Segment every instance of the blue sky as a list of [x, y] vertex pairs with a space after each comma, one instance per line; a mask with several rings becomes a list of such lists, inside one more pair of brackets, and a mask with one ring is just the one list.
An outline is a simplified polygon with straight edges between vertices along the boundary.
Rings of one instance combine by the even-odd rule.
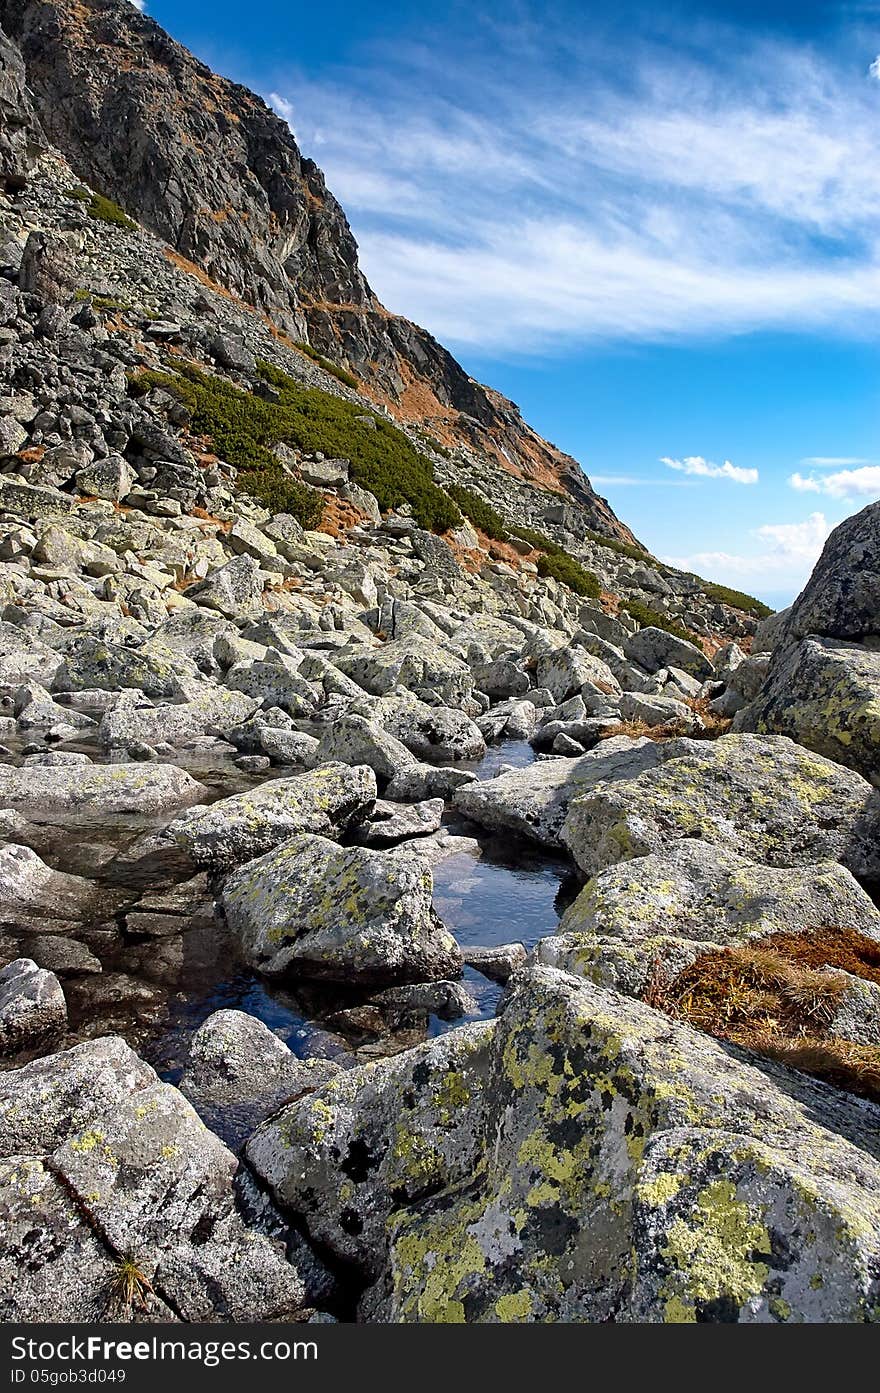
[[146, 0], [149, 13], [212, 66], [259, 91], [289, 121], [304, 152], [318, 161], [348, 214], [368, 277], [385, 304], [427, 326], [479, 378], [509, 394], [541, 433], [575, 455], [618, 513], [655, 553], [783, 604], [801, 587], [831, 526], [880, 495], [880, 317], [880, 60], [880, 0], [671, 4], [482, 3], [425, 6], [413, 0], [295, 2]]

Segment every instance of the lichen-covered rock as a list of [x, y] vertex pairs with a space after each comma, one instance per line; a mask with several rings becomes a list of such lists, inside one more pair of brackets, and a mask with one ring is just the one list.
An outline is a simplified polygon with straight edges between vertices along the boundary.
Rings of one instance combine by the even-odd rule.
[[[483, 1094], [487, 1102], [470, 1179], [441, 1178], [445, 1189], [421, 1202], [399, 1201], [387, 1222], [390, 1261], [361, 1305], [364, 1315], [382, 1320], [446, 1322], [615, 1321], [865, 1321], [876, 1311], [880, 1219], [878, 1145], [880, 1110], [766, 1063], [756, 1069], [742, 1056], [644, 1006], [548, 968], [519, 973], [494, 1035]], [[332, 1136], [339, 1157], [352, 1131], [350, 1122], [344, 1136]], [[384, 1099], [372, 1104], [373, 1115], [382, 1113]], [[360, 1129], [371, 1121], [361, 1108]]]
[[624, 650], [626, 656], [651, 673], [671, 665], [677, 667], [694, 676], [704, 679], [712, 676], [714, 669], [712, 663], [696, 645], [657, 627], [645, 626], [627, 639]]
[[767, 680], [752, 704], [734, 719], [734, 730], [787, 735], [805, 747], [854, 769], [875, 784], [880, 782], [880, 651], [853, 643], [845, 643], [826, 638], [808, 637], [798, 643], [783, 644], [773, 655]]
[[713, 844], [686, 840], [674, 844], [665, 851], [636, 858], [605, 868], [588, 883], [562, 916], [557, 935], [541, 941], [535, 952], [538, 960], [632, 995], [641, 995], [658, 963], [674, 976], [702, 953], [781, 933], [796, 934], [851, 928], [880, 942], [880, 913], [846, 868], [832, 861], [784, 870], [756, 864]]
[[591, 654], [583, 648], [566, 645], [540, 657], [535, 670], [535, 685], [550, 691], [557, 702], [562, 702], [579, 691], [585, 683], [591, 683], [609, 694], [620, 694], [620, 685], [609, 667], [602, 659]]
[[16, 958], [0, 971], [0, 1054], [8, 1054], [34, 1045], [64, 1030], [67, 1022], [67, 1008], [63, 991], [56, 975], [38, 967], [31, 958]]
[[395, 1210], [471, 1175], [484, 1147], [484, 1086], [492, 1027], [486, 1023], [462, 1027], [390, 1059], [372, 1062], [337, 1077], [319, 1091], [290, 1105], [260, 1128], [247, 1143], [246, 1158], [282, 1209], [302, 1216], [310, 1236], [344, 1260], [356, 1263], [374, 1278], [382, 1272], [387, 1252], [386, 1223]]
[[0, 764], [0, 804], [24, 812], [75, 812], [96, 819], [109, 814], [137, 814], [145, 817], [199, 803], [205, 798], [207, 790], [184, 770], [170, 764], [122, 764], [109, 765], [30, 765], [18, 768]]
[[257, 611], [261, 600], [263, 585], [259, 564], [252, 556], [242, 554], [212, 571], [206, 579], [189, 587], [186, 592], [187, 598], [202, 607], [216, 611], [225, 617], [235, 619]]
[[700, 839], [772, 866], [797, 866], [830, 859], [842, 861], [856, 876], [880, 877], [880, 797], [860, 775], [803, 749], [785, 737], [734, 734], [707, 743], [681, 739], [662, 745], [662, 760], [632, 777], [598, 784], [572, 801], [561, 836], [582, 871], [589, 876], [617, 862], [663, 850], [681, 839]]
[[478, 726], [463, 712], [444, 706], [432, 706], [409, 695], [399, 696], [388, 696], [378, 702], [375, 711], [375, 718], [408, 749], [416, 759], [430, 763], [440, 763], [481, 759], [486, 751], [486, 743]]
[[155, 706], [144, 703], [121, 701], [103, 715], [99, 730], [99, 740], [105, 748], [124, 747], [133, 742], [144, 742], [150, 745], [166, 743], [178, 744], [207, 733], [222, 733], [251, 716], [255, 707], [254, 700], [240, 693], [217, 686], [205, 684], [204, 688], [190, 699], [180, 703]]
[[198, 668], [185, 654], [177, 652], [161, 643], [152, 642], [137, 648], [104, 641], [87, 632], [71, 641], [53, 682], [55, 692], [76, 692], [98, 688], [113, 691], [132, 688], [151, 698], [172, 698], [178, 694], [180, 678], [199, 678]]
[[200, 865], [223, 868], [239, 865], [266, 852], [297, 833], [337, 834], [368, 815], [377, 795], [375, 773], [365, 766], [352, 766], [336, 763], [289, 778], [268, 781], [248, 791], [219, 801], [176, 818], [168, 827], [168, 835]]
[[389, 781], [400, 771], [415, 763], [415, 758], [403, 743], [374, 722], [360, 715], [347, 713], [328, 725], [310, 759], [310, 763], [318, 765], [326, 761], [338, 761], [347, 764], [368, 766], [385, 781]]
[[[237, 1162], [176, 1089], [166, 1084], [119, 1039], [107, 1036], [0, 1075], [0, 1154], [15, 1166], [6, 1181], [21, 1197], [23, 1188], [40, 1197], [33, 1217], [37, 1237], [28, 1264], [1, 1297], [10, 1319], [22, 1320], [55, 1274], [63, 1274], [51, 1312], [56, 1320], [74, 1320], [85, 1310], [93, 1319], [130, 1319], [140, 1314], [136, 1298], [133, 1309], [121, 1311], [111, 1298], [121, 1259], [130, 1257], [143, 1279], [134, 1286], [154, 1295], [184, 1320], [259, 1320], [292, 1315], [305, 1304], [305, 1282], [295, 1263], [287, 1261], [282, 1247], [245, 1225], [231, 1186]], [[43, 1179], [40, 1164], [59, 1180], [74, 1209], [68, 1209]], [[98, 1262], [89, 1234], [99, 1240], [110, 1265]], [[78, 1252], [87, 1257], [81, 1270], [75, 1262]]]
[[338, 653], [334, 660], [337, 667], [366, 691], [378, 697], [390, 692], [396, 687], [403, 687], [429, 702], [459, 707], [471, 694], [474, 684], [470, 669], [462, 660], [422, 635], [411, 633], [402, 638], [390, 640], [375, 648], [358, 648]]
[[875, 502], [840, 523], [827, 538], [821, 555], [806, 586], [789, 611], [784, 630], [784, 641], [813, 635], [853, 642], [880, 635], [880, 503]]
[[426, 981], [454, 975], [461, 970], [460, 950], [432, 908], [433, 878], [429, 864], [408, 847], [382, 852], [361, 848], [343, 848], [323, 837], [304, 834], [289, 838], [283, 845], [241, 868], [227, 880], [220, 898], [226, 918], [249, 963], [268, 975], [292, 974], [331, 981], [372, 983]]
[[329, 1059], [299, 1059], [259, 1018], [237, 1010], [219, 1010], [206, 1019], [192, 1037], [188, 1061], [179, 1086], [212, 1130], [231, 1142], [241, 1140], [281, 1104], [319, 1087], [339, 1072], [339, 1066]]
[[374, 847], [386, 847], [408, 839], [425, 837], [437, 831], [441, 825], [444, 809], [443, 799], [437, 798], [413, 804], [401, 804], [378, 799], [369, 820], [357, 829], [356, 838], [360, 845]]
[[613, 737], [581, 757], [543, 760], [485, 781], [473, 782], [455, 791], [454, 806], [469, 819], [492, 830], [512, 831], [551, 848], [560, 847], [562, 830], [572, 799], [601, 782], [628, 779], [663, 759], [661, 745], [646, 739], [634, 740], [627, 737]]

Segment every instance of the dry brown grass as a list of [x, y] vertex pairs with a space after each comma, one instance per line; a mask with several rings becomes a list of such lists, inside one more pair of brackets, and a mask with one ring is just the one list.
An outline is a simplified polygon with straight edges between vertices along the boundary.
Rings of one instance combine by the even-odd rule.
[[853, 929], [830, 929], [803, 934], [775, 934], [750, 944], [703, 955], [671, 981], [665, 978], [659, 963], [654, 962], [642, 997], [647, 1003], [714, 1036], [778, 1060], [853, 1093], [880, 1102], [880, 1048], [827, 1036], [847, 981], [828, 970], [836, 967], [880, 986], [880, 944]]

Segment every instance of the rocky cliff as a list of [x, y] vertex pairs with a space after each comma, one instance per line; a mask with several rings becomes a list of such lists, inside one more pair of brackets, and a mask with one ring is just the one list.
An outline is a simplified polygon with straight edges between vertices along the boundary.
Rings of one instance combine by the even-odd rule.
[[462, 442], [486, 451], [503, 466], [554, 491], [568, 490], [585, 507], [589, 527], [632, 543], [634, 538], [590, 485], [576, 461], [541, 438], [522, 419], [514, 404], [474, 381], [428, 332], [382, 307], [359, 268], [356, 244], [345, 216], [316, 165], [302, 155], [289, 128], [254, 93], [213, 73], [126, 0], [4, 0], [1, 23], [19, 45], [36, 109], [48, 135], [81, 175], [222, 285], [266, 313], [282, 332], [309, 343], [352, 370], [371, 395], [403, 419], [423, 421], [445, 444]]

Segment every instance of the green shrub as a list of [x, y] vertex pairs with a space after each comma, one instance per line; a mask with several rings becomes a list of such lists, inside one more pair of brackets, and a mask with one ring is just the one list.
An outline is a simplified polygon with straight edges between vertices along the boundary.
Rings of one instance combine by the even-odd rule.
[[375, 430], [357, 417], [365, 414], [361, 403], [352, 403], [315, 388], [306, 388], [270, 364], [260, 363], [260, 375], [278, 389], [279, 401], [268, 401], [188, 364], [172, 372], [145, 372], [132, 379], [136, 388], [160, 387], [174, 393], [190, 410], [193, 429], [211, 438], [217, 453], [241, 471], [252, 473], [269, 472], [281, 480], [287, 480], [270, 448], [281, 442], [350, 461], [352, 476], [358, 484], [371, 491], [384, 511], [410, 503], [415, 520], [424, 528], [441, 532], [460, 523], [461, 514], [449, 496], [434, 483], [431, 463], [416, 451], [406, 436], [389, 422], [375, 415]]
[[473, 525], [481, 530], [492, 540], [507, 541], [510, 535], [500, 515], [484, 497], [462, 486], [453, 484], [447, 487], [447, 491], [463, 514]]
[[715, 601], [746, 612], [760, 619], [768, 616], [773, 613], [772, 609], [762, 602], [750, 595], [719, 583], [708, 581], [692, 573], [685, 573], [693, 580], [698, 583], [709, 598]]
[[128, 230], [136, 230], [138, 225], [116, 203], [100, 194], [94, 193], [82, 187], [78, 187], [70, 191], [71, 196], [86, 204], [88, 214], [94, 219], [115, 225]]
[[595, 574], [587, 570], [572, 557], [560, 550], [552, 554], [542, 553], [538, 560], [538, 571], [541, 576], [550, 577], [565, 584], [576, 593], [587, 598], [598, 598], [601, 592], [600, 584]]
[[294, 346], [319, 365], [323, 370], [351, 388], [356, 390], [359, 385], [356, 378], [348, 371], [340, 367], [315, 349], [309, 343], [297, 342]]
[[272, 468], [245, 470], [238, 474], [236, 484], [237, 492], [245, 492], [273, 513], [287, 513], [296, 518], [304, 528], [313, 529], [319, 525], [323, 511], [323, 497], [318, 491], [289, 477], [277, 464]]
[[626, 611], [643, 627], [654, 627], [662, 629], [679, 638], [692, 643], [698, 642], [693, 634], [681, 625], [672, 620], [660, 612], [637, 600], [629, 600], [621, 604], [620, 608]]

